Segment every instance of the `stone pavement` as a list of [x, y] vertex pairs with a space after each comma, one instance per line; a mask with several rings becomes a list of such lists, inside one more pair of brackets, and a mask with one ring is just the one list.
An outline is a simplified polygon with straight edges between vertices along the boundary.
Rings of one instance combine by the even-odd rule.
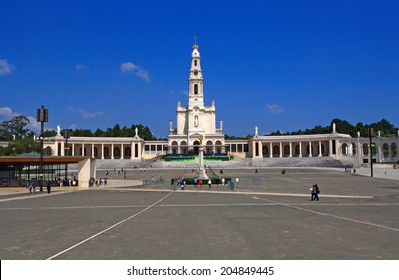
[[[0, 197], [0, 259], [7, 259], [171, 259], [344, 259], [399, 259], [399, 221], [397, 217], [399, 210], [399, 181], [351, 174], [343, 171], [320, 169], [287, 169], [283, 175], [281, 168], [266, 168], [257, 170], [248, 168], [237, 170], [224, 170], [224, 175], [240, 179], [239, 186], [233, 191], [225, 186], [197, 189], [191, 186], [185, 191], [171, 191], [170, 183], [165, 179], [178, 175], [183, 170], [149, 170], [145, 172], [128, 171], [126, 180], [113, 173], [108, 187], [96, 187], [80, 191], [56, 190], [51, 194], [44, 193], [32, 195], [25, 193], [4, 195]], [[321, 188], [320, 201], [310, 201], [309, 186], [317, 182]], [[144, 185], [132, 183], [153, 179], [154, 183]]]

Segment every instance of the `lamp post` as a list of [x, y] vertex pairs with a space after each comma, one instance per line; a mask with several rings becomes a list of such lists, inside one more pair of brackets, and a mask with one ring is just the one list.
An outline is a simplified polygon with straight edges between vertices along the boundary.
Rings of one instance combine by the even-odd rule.
[[372, 138], [373, 130], [370, 126], [368, 130], [369, 134], [369, 150], [370, 158], [369, 156], [370, 164], [370, 175], [371, 173], [370, 177], [373, 177], [373, 168], [372, 151]]
[[[64, 156], [69, 156], [68, 140], [70, 137], [70, 132], [67, 128], [66, 131], [65, 129], [63, 135], [65, 139], [65, 141]], [[65, 167], [65, 182], [69, 181], [68, 180], [68, 165], [66, 162]]]
[[39, 122], [41, 123], [41, 127], [40, 142], [40, 164], [39, 173], [41, 174], [40, 185], [40, 190], [42, 193], [43, 189], [44, 170], [43, 161], [43, 155], [44, 151], [43, 148], [43, 144], [44, 136], [43, 138], [44, 127], [44, 123], [47, 122], [48, 122], [48, 109], [45, 109], [43, 105], [42, 104], [41, 108], [37, 109], [37, 122]]

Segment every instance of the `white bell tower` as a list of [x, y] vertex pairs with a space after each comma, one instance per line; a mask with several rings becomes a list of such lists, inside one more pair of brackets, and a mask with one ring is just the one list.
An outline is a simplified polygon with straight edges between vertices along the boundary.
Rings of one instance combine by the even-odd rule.
[[196, 106], [203, 109], [204, 105], [203, 84], [203, 79], [200, 61], [200, 54], [198, 50], [198, 46], [195, 41], [191, 57], [191, 65], [189, 77], [189, 95], [188, 108], [191, 109]]
[[197, 149], [202, 140], [206, 154], [211, 154], [212, 152], [216, 154], [224, 152], [224, 136], [222, 126], [219, 128], [216, 127], [216, 109], [214, 100], [210, 106], [205, 106], [203, 85], [204, 81], [201, 66], [201, 62], [199, 48], [195, 40], [192, 48], [191, 59], [191, 64], [188, 82], [189, 86], [188, 93], [188, 103], [186, 108], [179, 100], [177, 104], [177, 127], [173, 129], [173, 123], [170, 123], [168, 145], [174, 149], [172, 153], [185, 153]]

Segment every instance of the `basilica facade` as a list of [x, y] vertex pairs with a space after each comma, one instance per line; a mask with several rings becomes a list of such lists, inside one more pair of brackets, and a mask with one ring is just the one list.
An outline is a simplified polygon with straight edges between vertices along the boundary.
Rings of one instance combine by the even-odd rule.
[[[361, 164], [368, 161], [370, 157], [370, 143], [368, 138], [353, 138], [349, 135], [337, 133], [334, 125], [330, 134], [265, 136], [259, 135], [258, 128], [254, 128], [254, 136], [246, 140], [226, 140], [223, 129], [223, 120], [217, 120], [216, 111], [216, 105], [213, 100], [209, 106], [205, 106], [204, 93], [204, 82], [198, 45], [194, 44], [192, 48], [188, 84], [188, 95], [187, 106], [183, 106], [181, 101], [177, 101], [176, 116], [176, 124], [169, 120], [169, 132], [167, 141], [145, 141], [137, 134], [133, 137], [73, 137], [66, 139], [62, 137], [59, 129], [56, 136], [45, 141], [45, 147], [50, 147], [54, 156], [89, 156], [96, 159], [107, 160], [124, 159], [137, 160], [162, 158], [167, 157], [171, 158], [198, 154], [199, 145], [204, 148], [204, 154], [212, 157], [216, 160], [224, 158], [249, 158], [253, 159], [307, 157], [330, 157], [336, 159], [349, 159], [356, 164]], [[377, 155], [373, 157], [377, 162], [388, 161], [398, 161], [398, 155], [397, 150], [399, 143], [398, 137], [390, 138], [375, 137], [372, 144], [376, 146]]]

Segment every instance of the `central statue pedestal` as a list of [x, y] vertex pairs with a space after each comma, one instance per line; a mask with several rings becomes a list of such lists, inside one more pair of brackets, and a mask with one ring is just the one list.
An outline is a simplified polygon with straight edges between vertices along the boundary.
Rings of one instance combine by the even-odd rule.
[[198, 179], [204, 180], [205, 179], [209, 179], [206, 173], [204, 165], [203, 154], [203, 150], [204, 150], [202, 146], [200, 147], [199, 148], [199, 164], [198, 175]]

